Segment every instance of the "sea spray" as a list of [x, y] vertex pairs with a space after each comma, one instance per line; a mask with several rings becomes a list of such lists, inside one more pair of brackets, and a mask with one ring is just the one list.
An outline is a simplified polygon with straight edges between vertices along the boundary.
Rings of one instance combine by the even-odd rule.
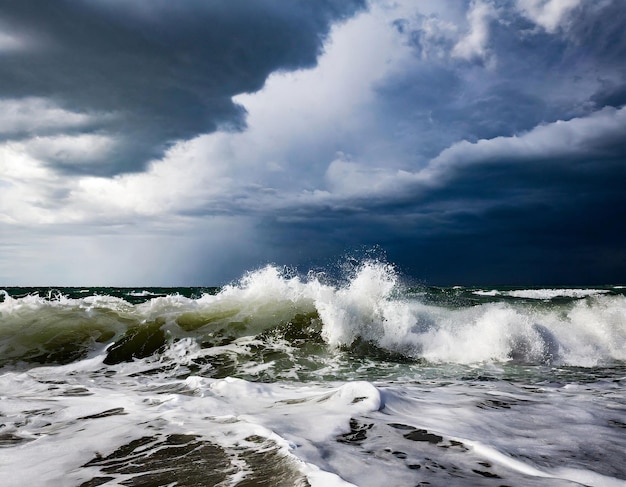
[[[237, 354], [235, 341], [259, 339], [262, 347], [272, 347], [281, 337], [286, 350], [298, 340], [325, 344], [329, 353], [332, 349], [346, 350], [359, 345], [361, 350], [386, 350], [410, 360], [466, 364], [491, 362], [591, 366], [626, 360], [626, 296], [617, 289], [583, 290], [545, 290], [490, 291], [455, 289], [445, 301], [437, 291], [407, 289], [393, 266], [382, 261], [364, 261], [339, 285], [313, 274], [303, 277], [272, 265], [247, 273], [239, 282], [195, 298], [177, 293], [155, 295], [148, 291], [139, 293], [143, 301], [132, 304], [121, 297], [105, 295], [97, 289], [66, 294], [61, 290], [52, 295], [28, 294], [15, 298], [5, 291], [0, 307], [0, 364], [35, 363], [66, 363], [108, 350], [107, 364], [162, 354], [181, 340], [191, 341], [202, 349], [231, 346], [231, 352]], [[251, 350], [248, 345], [240, 348], [241, 353]], [[476, 295], [481, 301], [470, 301]]]
[[626, 287], [544, 289], [411, 287], [385, 260], [351, 261], [345, 274], [335, 281], [319, 271], [302, 274], [272, 265], [245, 274], [240, 281], [221, 288], [127, 289], [101, 288], [8, 288], [0, 294], [0, 476], [3, 486], [177, 485], [182, 486], [335, 486], [424, 485], [453, 487], [511, 485], [561, 487], [578, 483], [596, 487], [625, 485], [626, 473], [621, 453], [626, 449], [626, 382]]

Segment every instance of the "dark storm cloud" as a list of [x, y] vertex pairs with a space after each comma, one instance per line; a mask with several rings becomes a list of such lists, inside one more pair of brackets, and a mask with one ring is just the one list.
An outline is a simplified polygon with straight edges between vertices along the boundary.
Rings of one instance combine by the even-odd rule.
[[485, 2], [494, 5], [493, 15], [486, 22], [485, 60], [464, 59], [455, 54], [455, 46], [467, 44], [459, 32], [436, 17], [418, 14], [410, 18], [396, 20], [395, 26], [421, 62], [410, 65], [401, 75], [386, 80], [377, 87], [382, 100], [380, 110], [386, 120], [393, 121], [396, 135], [398, 126], [407, 127], [405, 144], [414, 141], [415, 151], [430, 158], [458, 140], [472, 141], [516, 134], [529, 130], [538, 125], [585, 115], [605, 106], [619, 107], [626, 102], [626, 37], [623, 33], [626, 22], [626, 11], [620, 1], [597, 3], [586, 2], [571, 12], [555, 32], [547, 32], [520, 14], [514, 2]]
[[[333, 175], [339, 184], [325, 193], [312, 194], [283, 209], [270, 204], [271, 215], [259, 205], [262, 220], [259, 241], [275, 262], [300, 262], [306, 269], [312, 262], [360, 245], [379, 245], [388, 250], [389, 259], [414, 276], [440, 283], [570, 284], [620, 282], [626, 274], [626, 255], [622, 244], [626, 239], [626, 191], [626, 112], [613, 109], [624, 105], [626, 74], [623, 62], [625, 10], [619, 1], [595, 6], [585, 3], [571, 13], [553, 33], [539, 27], [505, 2], [489, 22], [489, 41], [486, 48], [491, 63], [457, 58], [452, 54], [458, 38], [425, 16], [394, 22], [419, 61], [376, 84], [376, 113], [382, 121], [377, 136], [401, 146], [411, 155], [399, 163], [406, 174], [396, 173], [384, 159], [377, 168], [355, 161]], [[378, 192], [377, 187], [386, 176], [394, 183]]]
[[[626, 198], [623, 191], [623, 182], [626, 178], [625, 164], [622, 160], [609, 171], [565, 176], [557, 171], [544, 172], [537, 167], [508, 172], [479, 171], [472, 177], [465, 173], [442, 191], [431, 194], [427, 201], [391, 205], [373, 210], [376, 214], [342, 212], [333, 214], [333, 218], [310, 219], [299, 222], [264, 221], [263, 239], [274, 252], [271, 260], [281, 263], [300, 263], [305, 269], [331, 255], [340, 255], [356, 245], [379, 246], [386, 250], [388, 259], [406, 274], [433, 284], [497, 285], [568, 285], [621, 283], [626, 272], [626, 254], [623, 243], [626, 239]], [[535, 182], [542, 177], [542, 185]]]
[[[626, 39], [623, 28], [626, 23], [626, 11], [620, 1], [598, 5], [586, 3], [574, 10], [558, 32], [547, 33], [511, 9], [501, 8], [490, 24], [488, 50], [494, 64], [486, 67], [453, 59], [451, 52], [454, 42], [444, 33], [424, 32], [424, 18], [396, 24], [423, 63], [378, 87], [386, 102], [386, 120], [401, 119], [414, 130], [416, 152], [432, 157], [458, 140], [473, 142], [492, 139], [483, 152], [478, 145], [460, 145], [450, 153], [443, 152], [434, 173], [443, 180], [433, 186], [408, 182], [391, 195], [363, 197], [358, 200], [359, 212], [348, 212], [349, 202], [339, 206], [337, 221], [321, 221], [319, 235], [332, 235], [339, 249], [343, 240], [378, 243], [388, 250], [389, 258], [412, 275], [444, 284], [516, 283], [521, 284], [621, 282], [626, 274], [626, 253], [622, 248], [626, 237], [626, 191], [626, 124], [621, 113], [608, 126], [593, 113], [606, 106], [619, 108], [626, 103]], [[563, 121], [519, 144], [512, 137], [563, 120], [591, 116], [590, 123], [571, 124], [572, 131], [561, 131]], [[423, 166], [423, 158], [415, 158], [414, 169]], [[309, 222], [304, 233], [312, 239], [312, 226]], [[342, 237], [330, 229], [339, 224]]]
[[[626, 34], [626, 10], [622, 1], [576, 2], [471, 1], [370, 1], [368, 11], [339, 26], [325, 45], [330, 25], [362, 8], [360, 3], [335, 2], [107, 0], [45, 1], [0, 2], [0, 137], [12, 142], [0, 145], [7, 169], [1, 177], [0, 208], [6, 228], [23, 220], [34, 226], [31, 248], [41, 248], [41, 223], [70, 222], [61, 235], [74, 235], [74, 225], [94, 234], [90, 244], [76, 244], [63, 260], [76, 269], [74, 254], [84, 249], [86, 262], [109, 226], [117, 226], [129, 248], [143, 256], [146, 248], [170, 257], [171, 242], [181, 241], [178, 262], [185, 261], [195, 282], [213, 285], [238, 276], [248, 267], [272, 262], [310, 269], [358, 249], [380, 246], [401, 271], [432, 284], [595, 284], [623, 282], [626, 271], [626, 190]], [[254, 94], [237, 98], [250, 113], [232, 102], [232, 95], [261, 89]], [[317, 68], [283, 76], [279, 72], [317, 64]], [[81, 174], [109, 175], [135, 171], [112, 178], [83, 178]], [[173, 149], [147, 169], [144, 164], [152, 157], [159, 158], [170, 145]], [[136, 233], [146, 232], [151, 237], [133, 244]], [[111, 262], [98, 257], [99, 267], [107, 271]], [[25, 252], [14, 268], [32, 260]], [[76, 177], [58, 177], [60, 168]], [[55, 172], [38, 164], [45, 159]], [[112, 246], [97, 254], [108, 256]]]
[[289, 242], [286, 251], [290, 256], [307, 241], [319, 242], [318, 248], [328, 254], [332, 248], [337, 255], [352, 244], [378, 245], [387, 250], [389, 258], [408, 274], [439, 284], [568, 284], [621, 282], [626, 272], [626, 253], [622, 244], [626, 239], [626, 191], [626, 110], [605, 109], [591, 116], [539, 127], [520, 137], [498, 138], [473, 144], [461, 143], [445, 151], [422, 172], [429, 178], [405, 177], [392, 193], [374, 194], [315, 208], [305, 221], [264, 221], [265, 226], [276, 231], [267, 233], [275, 248], [282, 248], [282, 242]]
[[[80, 129], [115, 137], [116, 149], [97, 165], [63, 167], [62, 161], [56, 161], [64, 170], [108, 174], [141, 170], [149, 159], [160, 155], [170, 143], [224, 127], [238, 129], [245, 125], [244, 110], [232, 102], [231, 97], [239, 93], [256, 91], [262, 87], [268, 75], [275, 70], [290, 70], [314, 65], [332, 22], [345, 18], [364, 6], [360, 1], [306, 1], [286, 2], [262, 0], [252, 2], [237, 0], [200, 1], [190, 0], [175, 2], [141, 0], [129, 2], [31, 0], [27, 2], [9, 1], [0, 3], [0, 28], [21, 42], [21, 47], [0, 52], [0, 98], [11, 99], [29, 98], [48, 99], [69, 112], [91, 115], [92, 123]], [[54, 132], [48, 128], [43, 134]]]

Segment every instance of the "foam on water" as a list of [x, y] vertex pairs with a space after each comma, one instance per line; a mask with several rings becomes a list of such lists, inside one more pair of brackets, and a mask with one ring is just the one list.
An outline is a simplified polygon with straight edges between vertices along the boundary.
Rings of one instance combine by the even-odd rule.
[[580, 298], [597, 295], [606, 294], [610, 292], [608, 289], [522, 289], [518, 290], [508, 290], [504, 291], [496, 290], [479, 290], [473, 291], [474, 294], [482, 296], [507, 296], [517, 298], [545, 300], [550, 300], [556, 298]]
[[[323, 283], [314, 277], [304, 282], [297, 277], [286, 277], [272, 267], [248, 275], [241, 286], [229, 288], [211, 300], [234, 299], [238, 302], [262, 303], [276, 314], [276, 303], [288, 301], [301, 310], [315, 308], [322, 322], [322, 337], [332, 346], [351, 345], [357, 338], [414, 357], [421, 357], [433, 362], [473, 363], [514, 360], [533, 363], [559, 363], [571, 365], [590, 366], [613, 360], [626, 360], [626, 298], [622, 296], [603, 296], [605, 290], [537, 290], [534, 296], [544, 299], [562, 296], [587, 299], [549, 308], [539, 308], [511, 303], [488, 303], [476, 306], [456, 307], [428, 305], [407, 296], [393, 266], [379, 262], [364, 262], [345, 286], [336, 287]], [[520, 296], [534, 295], [528, 290], [520, 292]]]
[[415, 345], [415, 353], [431, 361], [462, 363], [475, 363], [494, 360], [504, 362], [512, 359], [520, 362], [537, 363], [554, 363], [583, 366], [593, 366], [609, 361], [626, 359], [626, 314], [626, 301], [623, 297], [611, 298], [599, 298], [592, 303], [580, 301], [567, 308], [541, 309], [514, 306], [507, 303], [492, 303], [453, 310], [449, 310], [417, 304], [406, 305], [410, 309], [404, 313], [407, 321], [402, 334], [396, 337], [396, 343], [410, 343]]
[[[319, 383], [256, 383], [235, 378], [215, 379], [193, 375], [181, 380], [163, 373], [146, 375], [138, 374], [140, 361], [103, 368], [102, 356], [64, 366], [32, 368], [28, 373], [6, 373], [0, 376], [2, 439], [13, 444], [1, 449], [0, 475], [5, 486], [38, 485], [74, 486], [98, 477], [103, 485], [137, 484], [139, 476], [164, 476], [172, 482], [190, 472], [161, 464], [178, 449], [229, 460], [223, 468], [224, 485], [237, 485], [256, 475], [264, 462], [277, 462], [294, 486], [302, 476], [312, 486], [345, 486], [412, 485], [419, 479], [438, 486], [489, 485], [563, 486], [581, 482], [596, 487], [625, 485], [626, 472], [618, 459], [626, 444], [624, 434], [623, 379], [615, 382], [537, 386], [532, 387], [497, 381], [463, 383], [458, 381], [386, 383], [376, 384], [366, 381]], [[219, 466], [197, 460], [192, 475], [206, 475]], [[135, 472], [127, 464], [142, 467]], [[182, 455], [177, 462], [186, 463]]]
[[[586, 289], [501, 291], [497, 293], [547, 300], [557, 297], [570, 297], [567, 301], [534, 306], [526, 302], [499, 301], [495, 293], [491, 302], [457, 305], [453, 303], [429, 304], [426, 293], [408, 293], [393, 266], [385, 262], [367, 261], [358, 266], [345, 284], [339, 285], [321, 281], [315, 274], [303, 278], [272, 266], [248, 273], [239, 283], [224, 287], [220, 292], [192, 298], [176, 294], [155, 297], [133, 305], [121, 298], [104, 295], [96, 295], [72, 298], [59, 294], [52, 299], [36, 295], [14, 298], [5, 293], [0, 306], [0, 347], [5, 359], [30, 354], [37, 360], [55, 357], [54, 346], [70, 348], [69, 343], [81, 342], [83, 348], [68, 359], [82, 358], [87, 353], [98, 353], [106, 343], [119, 339], [133, 330], [148, 329], [145, 336], [155, 338], [154, 351], [161, 346], [159, 340], [172, 344], [181, 339], [216, 342], [217, 337], [252, 337], [298, 320], [321, 326], [321, 337], [331, 347], [346, 347], [358, 342], [365, 342], [407, 357], [437, 363], [471, 364], [491, 361], [582, 366], [593, 366], [626, 359], [626, 297], [622, 294], [607, 294], [606, 290]], [[37, 347], [44, 349], [38, 356]]]
[[[316, 445], [346, 431], [351, 417], [378, 410], [381, 405], [378, 389], [366, 382], [354, 382], [341, 385], [310, 385], [260, 384], [233, 378], [220, 380], [191, 376], [182, 381], [170, 378], [139, 376], [133, 363], [116, 366], [115, 376], [99, 374], [103, 357], [65, 366], [33, 369], [28, 373], [5, 373], [0, 378], [2, 396], [0, 414], [3, 419], [2, 438], [6, 441], [12, 440], [16, 446], [2, 451], [0, 471], [5, 486], [38, 485], [74, 485], [104, 473], [91, 465], [99, 465], [91, 459], [105, 457], [122, 445], [144, 438], [167, 438], [175, 434], [200, 439], [224, 450], [238, 469], [226, 472], [234, 484], [252, 474], [249, 454], [266, 451], [287, 459], [287, 464], [307, 478], [310, 485], [346, 486], [350, 484], [323, 468], [323, 461]], [[115, 483], [130, 477], [114, 476]], [[302, 458], [318, 459], [316, 464]], [[63, 444], [61, 451], [53, 446]], [[68, 377], [64, 381], [53, 377]], [[304, 455], [294, 455], [296, 449]]]
[[[371, 262], [363, 265], [348, 286], [337, 289], [316, 288], [314, 301], [323, 324], [323, 337], [332, 345], [348, 345], [358, 338], [373, 342], [382, 347], [436, 362], [470, 363], [513, 360], [535, 363], [560, 363], [572, 365], [591, 366], [614, 360], [626, 360], [626, 298], [622, 296], [600, 296], [605, 292], [597, 290], [562, 291], [538, 290], [536, 295], [545, 299], [556, 296], [582, 297], [595, 296], [591, 300], [577, 301], [565, 306], [542, 309], [508, 303], [491, 303], [475, 306], [453, 308], [427, 305], [405, 296], [392, 265]], [[319, 283], [310, 283], [315, 289]]]
[[560, 487], [582, 484], [594, 487], [625, 485], [626, 415], [624, 363], [626, 359], [626, 298], [620, 292], [537, 292], [538, 298], [477, 294], [459, 287], [446, 292], [407, 289], [391, 264], [366, 260], [338, 284], [313, 273], [305, 277], [270, 266], [248, 274], [238, 283], [198, 296], [146, 291], [133, 304], [124, 298], [101, 294], [3, 296], [0, 306], [0, 390], [0, 476], [3, 486], [226, 485], [238, 486], [271, 485], [349, 486], [416, 485], [422, 482], [446, 487], [514, 485]]

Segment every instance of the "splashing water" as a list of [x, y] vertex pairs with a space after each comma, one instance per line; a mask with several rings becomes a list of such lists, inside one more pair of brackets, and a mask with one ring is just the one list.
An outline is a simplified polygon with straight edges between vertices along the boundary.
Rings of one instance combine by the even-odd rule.
[[38, 485], [235, 485], [427, 485], [621, 486], [626, 484], [626, 473], [620, 453], [626, 448], [626, 396], [626, 288], [617, 286], [592, 289], [501, 289], [408, 287], [391, 263], [365, 259], [335, 283], [320, 272], [305, 275], [271, 266], [247, 273], [239, 282], [218, 288], [136, 289], [6, 289], [0, 292], [0, 474], [5, 486]]

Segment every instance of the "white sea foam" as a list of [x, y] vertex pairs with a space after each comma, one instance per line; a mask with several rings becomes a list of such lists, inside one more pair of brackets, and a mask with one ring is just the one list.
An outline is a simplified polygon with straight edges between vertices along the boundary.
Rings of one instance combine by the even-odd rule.
[[566, 298], [581, 298], [609, 293], [610, 291], [606, 289], [582, 289], [574, 288], [564, 289], [526, 289], [501, 291], [493, 289], [488, 291], [484, 290], [479, 290], [473, 291], [473, 294], [481, 296], [504, 296], [527, 299], [548, 300], [561, 297]]
[[[378, 410], [381, 406], [380, 393], [371, 383], [363, 382], [318, 386], [312, 385], [260, 384], [232, 378], [219, 380], [192, 376], [183, 381], [188, 394], [151, 392], [173, 384], [171, 379], [152, 378], [148, 386], [147, 377], [138, 377], [136, 368], [131, 364], [118, 366], [118, 378], [110, 381], [104, 376], [94, 381], [93, 374], [102, 362], [98, 363], [93, 360], [63, 367], [66, 373], [71, 369], [70, 381], [59, 381], [51, 403], [50, 386], [45, 382], [60, 375], [61, 367], [38, 368], [27, 374], [4, 373], [0, 378], [2, 397], [0, 408], [4, 423], [3, 434], [16, 434], [25, 441], [21, 446], [3, 450], [0, 472], [4, 486], [75, 485], [97, 474], [97, 468], [79, 468], [97, 455], [107, 455], [119, 446], [141, 437], [179, 433], [195, 435], [233, 452], [245, 447], [258, 448], [249, 438], [255, 435], [273, 442], [308, 479], [312, 486], [351, 486], [332, 471], [324, 470], [323, 454], [316, 445], [348, 430], [351, 417]], [[120, 411], [112, 414], [102, 415], [105, 411]], [[64, 445], [61, 450], [54, 445]], [[240, 468], [245, 471], [245, 461]]]
[[[5, 370], [0, 374], [0, 438], [7, 444], [0, 450], [0, 476], [3, 486], [75, 486], [104, 474], [97, 465], [85, 466], [90, 460], [106, 456], [139, 438], [191, 435], [224, 449], [234, 467], [228, 475], [233, 486], [254, 470], [245, 452], [275, 452], [314, 486], [345, 486], [414, 485], [421, 481], [454, 487], [479, 484], [484, 478], [499, 476], [501, 485], [559, 485], [572, 481], [596, 487], [624, 485], [626, 474], [620, 453], [626, 449], [623, 380], [619, 366], [608, 381], [602, 368], [596, 376], [592, 367], [626, 360], [626, 298], [620, 293], [575, 295], [564, 302], [529, 302], [497, 299], [497, 290], [482, 304], [460, 305], [454, 302], [429, 302], [427, 293], [406, 292], [392, 265], [372, 261], [363, 263], [340, 285], [311, 274], [305, 278], [271, 266], [247, 274], [242, 280], [212, 295], [190, 298], [179, 295], [159, 296], [136, 305], [112, 296], [27, 296], [15, 299], [4, 293], [0, 308], [0, 357], [27, 348], [39, 332], [48, 346], [65, 333], [74, 341], [74, 332], [86, 327], [86, 337], [111, 329], [119, 339], [129, 326], [157, 324], [167, 337], [167, 345], [147, 357], [106, 365], [104, 343], [83, 359], [61, 365]], [[299, 382], [295, 367], [289, 381], [268, 383], [212, 374], [212, 359], [235, 356], [241, 378], [266, 373], [276, 364], [262, 353], [293, 357], [297, 346], [281, 336], [258, 334], [294, 320], [297, 315], [311, 315], [324, 341], [321, 357], [307, 356], [315, 382]], [[378, 361], [364, 361], [363, 371], [344, 372], [331, 361], [346, 356], [336, 348], [351, 345], [361, 340], [408, 357], [427, 359], [428, 363], [399, 364], [394, 380], [373, 383]], [[228, 340], [203, 343], [220, 327], [234, 332]], [[103, 485], [117, 485], [131, 474], [125, 473]], [[496, 380], [507, 373], [515, 373], [514, 379]], [[581, 371], [563, 364], [590, 367]], [[257, 349], [261, 359], [249, 359]]]
[[142, 291], [131, 291], [125, 294], [128, 296], [135, 297], [143, 297], [152, 296], [153, 294], [148, 291], [144, 290]]
[[365, 263], [348, 285], [340, 288], [333, 288], [310, 281], [301, 292], [312, 297], [323, 324], [323, 335], [330, 345], [348, 345], [358, 338], [374, 342], [383, 347], [438, 362], [475, 363], [489, 361], [507, 361], [511, 358], [531, 362], [550, 362], [586, 366], [593, 366], [608, 360], [626, 360], [626, 299], [622, 296], [602, 296], [604, 290], [559, 290], [553, 293], [548, 290], [539, 290], [536, 297], [561, 296], [577, 297], [597, 294], [596, 300], [590, 303], [580, 301], [569, 307], [542, 310], [503, 303], [490, 303], [477, 306], [453, 308], [423, 304], [418, 300], [403, 298], [398, 277], [391, 266], [381, 263]]
[[481, 296], [497, 296], [502, 294], [501, 291], [495, 290], [490, 290], [489, 291], [483, 290], [479, 290], [473, 291], [473, 294]]
[[[34, 295], [14, 299], [5, 293], [0, 309], [3, 322], [0, 326], [0, 339], [7, 329], [24, 330], [37, 327], [66, 326], [70, 316], [94, 320], [99, 331], [108, 326], [118, 335], [124, 331], [121, 323], [160, 323], [173, 339], [189, 338], [189, 333], [178, 326], [181, 317], [191, 313], [200, 327], [207, 323], [206, 333], [211, 333], [212, 327], [238, 327], [237, 336], [253, 336], [272, 327], [290, 322], [297, 315], [318, 314], [322, 336], [331, 347], [348, 346], [359, 339], [410, 357], [423, 358], [431, 362], [465, 364], [508, 361], [585, 366], [593, 366], [617, 360], [626, 360], [626, 296], [605, 294], [609, 291], [598, 289], [552, 289], [509, 291], [474, 291], [491, 296], [501, 294], [545, 300], [557, 297], [570, 297], [571, 301], [538, 307], [525, 303], [497, 301], [470, 306], [427, 304], [423, 296], [404, 292], [401, 279], [392, 266], [384, 262], [366, 261], [359, 266], [345, 284], [333, 285], [312, 275], [307, 278], [270, 266], [248, 273], [240, 282], [226, 287], [216, 294], [206, 294], [196, 300], [176, 294], [158, 297], [133, 305], [120, 298], [102, 295], [87, 296], [75, 299], [60, 295], [51, 300]], [[579, 297], [590, 297], [586, 300], [575, 300]]]
[[[235, 455], [247, 448], [260, 448], [251, 437], [266, 438], [305, 475], [312, 486], [350, 486], [405, 485], [416, 482], [415, 470], [405, 468], [405, 462], [429, 462], [433, 456], [440, 465], [449, 463], [467, 475], [478, 469], [492, 468], [509, 483], [530, 485], [528, 478], [566, 479], [597, 487], [623, 485], [623, 480], [588, 469], [541, 465], [537, 462], [555, 455], [554, 466], [563, 461], [563, 447], [574, 460], [589, 449], [624, 448], [624, 437], [605, 429], [612, 413], [598, 401], [600, 390], [586, 386], [575, 391], [566, 388], [525, 390], [506, 383], [428, 385], [416, 383], [376, 385], [365, 381], [319, 384], [276, 383], [262, 384], [231, 378], [219, 379], [191, 376], [178, 383], [185, 386], [185, 394], [158, 392], [177, 381], [169, 377], [139, 377], [133, 367], [119, 366], [117, 378], [94, 375], [100, 366], [92, 360], [74, 369], [53, 367], [39, 368], [27, 374], [6, 373], [0, 377], [3, 396], [0, 407], [6, 429], [29, 440], [18, 447], [4, 448], [0, 472], [5, 486], [76, 485], [100, 474], [96, 467], [80, 467], [98, 454], [105, 456], [136, 438], [177, 433], [196, 435], [231, 452], [241, 468], [232, 478], [241, 479], [248, 469], [245, 460]], [[363, 425], [363, 435], [353, 444], [337, 443], [336, 438], [348, 433], [355, 418]], [[468, 485], [472, 481], [467, 478], [439, 477], [447, 485]], [[411, 439], [411, 431], [422, 431], [434, 440]], [[69, 376], [68, 381], [58, 381], [52, 397], [48, 380]], [[103, 412], [116, 410], [120, 413], [97, 417]], [[82, 387], [84, 394], [67, 394]], [[615, 450], [607, 449], [603, 455], [612, 455]], [[490, 404], [509, 404], [499, 409]]]

